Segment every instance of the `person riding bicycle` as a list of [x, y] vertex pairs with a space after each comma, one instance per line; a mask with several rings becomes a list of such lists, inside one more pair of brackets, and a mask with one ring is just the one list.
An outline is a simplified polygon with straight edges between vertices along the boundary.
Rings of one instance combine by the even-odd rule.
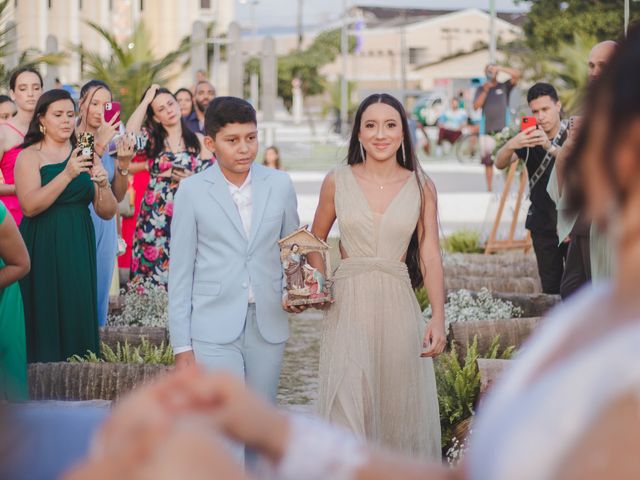
[[468, 116], [466, 111], [460, 107], [459, 98], [453, 98], [449, 109], [442, 113], [442, 114], [438, 120], [437, 125], [439, 128], [438, 145], [440, 146], [444, 140], [448, 141], [452, 145], [459, 139], [462, 134], [462, 130], [467, 124], [468, 120]]

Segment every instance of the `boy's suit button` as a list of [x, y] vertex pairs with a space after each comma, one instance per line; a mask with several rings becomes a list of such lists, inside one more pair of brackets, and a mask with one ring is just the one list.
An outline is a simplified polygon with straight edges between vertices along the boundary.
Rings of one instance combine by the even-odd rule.
[[242, 283], [242, 288], [246, 289], [247, 287], [248, 289], [248, 284], [246, 283]]

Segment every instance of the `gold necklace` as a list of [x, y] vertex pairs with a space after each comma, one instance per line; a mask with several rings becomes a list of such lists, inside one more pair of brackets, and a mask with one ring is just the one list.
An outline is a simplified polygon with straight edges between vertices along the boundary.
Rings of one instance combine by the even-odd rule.
[[383, 183], [381, 183], [378, 181], [369, 179], [363, 176], [360, 177], [364, 179], [364, 180], [377, 186], [379, 190], [384, 190], [384, 187], [390, 185], [397, 183], [406, 179], [402, 179], [402, 178]]

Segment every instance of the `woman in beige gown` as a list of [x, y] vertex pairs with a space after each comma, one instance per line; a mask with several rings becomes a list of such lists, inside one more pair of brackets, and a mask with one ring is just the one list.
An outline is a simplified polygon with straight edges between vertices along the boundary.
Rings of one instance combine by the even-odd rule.
[[[413, 151], [404, 109], [395, 98], [381, 93], [364, 99], [356, 115], [348, 156], [348, 165], [331, 172], [324, 181], [312, 231], [325, 240], [336, 218], [340, 229], [342, 262], [334, 275], [334, 302], [326, 312], [320, 358], [319, 413], [333, 423], [342, 425], [364, 438], [397, 451], [425, 458], [441, 458], [439, 414], [432, 357], [442, 352], [445, 345], [443, 272], [438, 237], [436, 194], [432, 183], [422, 172]], [[434, 313], [433, 319], [426, 325], [412, 288], [422, 283], [423, 274]]]

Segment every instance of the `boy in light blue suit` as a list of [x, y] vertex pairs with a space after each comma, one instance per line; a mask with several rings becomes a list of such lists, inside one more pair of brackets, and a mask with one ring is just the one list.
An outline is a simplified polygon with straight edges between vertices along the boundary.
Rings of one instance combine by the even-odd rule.
[[234, 97], [218, 97], [211, 102], [205, 114], [205, 147], [216, 153], [217, 163], [203, 172], [183, 180], [175, 198], [173, 218], [171, 228], [171, 256], [169, 272], [169, 330], [177, 367], [183, 368], [196, 363], [208, 368], [229, 370], [246, 379], [247, 384], [275, 403], [284, 348], [288, 335], [288, 313], [300, 310], [287, 306], [283, 294], [283, 271], [277, 241], [298, 229], [297, 199], [292, 182], [287, 174], [254, 163], [258, 149], [256, 112], [248, 102]]

